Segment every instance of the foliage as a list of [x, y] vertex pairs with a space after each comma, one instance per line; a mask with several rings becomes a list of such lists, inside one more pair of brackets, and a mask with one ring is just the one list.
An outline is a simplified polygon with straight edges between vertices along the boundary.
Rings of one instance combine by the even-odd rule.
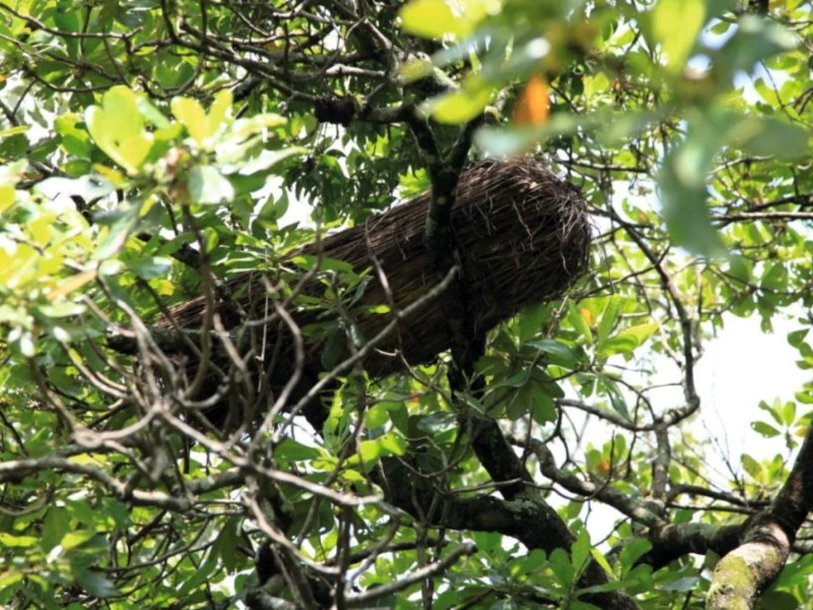
[[[811, 3], [682, 0], [569, 2], [459, 0], [266, 2], [18, 0], [0, 3], [0, 406], [0, 603], [9, 608], [157, 608], [296, 607], [485, 608], [703, 607], [715, 564], [758, 519], [791, 506], [806, 516], [805, 493], [790, 494], [803, 464], [791, 461], [808, 431], [813, 384], [798, 389], [795, 402], [759, 404], [766, 415], [738, 432], [776, 441], [775, 459], [740, 456], [727, 481], [713, 480], [706, 449], [694, 426], [703, 403], [694, 378], [703, 343], [732, 316], [758, 316], [766, 333], [781, 316], [798, 321], [788, 340], [802, 369], [813, 368], [809, 329], [813, 304], [813, 174], [809, 152], [813, 114]], [[323, 395], [327, 418], [308, 424], [295, 408], [303, 393], [274, 386], [256, 363], [269, 363], [257, 324], [229, 326], [214, 304], [229, 299], [224, 282], [248, 270], [264, 270], [269, 326], [308, 310], [316, 320], [293, 334], [325, 341], [323, 374], [364, 343], [346, 312], [373, 272], [317, 257], [295, 256], [298, 248], [424, 190], [434, 194], [426, 231], [441, 276], [457, 261], [445, 211], [467, 158], [538, 153], [588, 200], [595, 227], [591, 272], [564, 299], [532, 307], [487, 333], [485, 351], [467, 363], [479, 338], [463, 327], [450, 354], [380, 380], [354, 365]], [[794, 544], [760, 607], [795, 608], [810, 598], [812, 563], [807, 526], [781, 520]], [[173, 307], [200, 295], [203, 303], [197, 329], [168, 338], [156, 323]], [[253, 413], [236, 431], [214, 429], [199, 413], [228, 396]], [[175, 349], [180, 342], [197, 355], [198, 369], [189, 371]], [[314, 222], [292, 223], [286, 212], [312, 206]], [[606, 540], [595, 530], [596, 514], [615, 524]]]

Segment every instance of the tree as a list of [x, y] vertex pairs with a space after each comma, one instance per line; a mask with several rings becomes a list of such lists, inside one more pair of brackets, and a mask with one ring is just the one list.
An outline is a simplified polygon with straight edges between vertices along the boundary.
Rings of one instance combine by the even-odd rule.
[[[793, 317], [798, 328], [787, 337], [801, 368], [811, 368], [813, 174], [808, 147], [812, 122], [811, 3], [680, 0], [550, 3], [527, 0], [315, 0], [270, 2], [161, 0], [74, 3], [61, 0], [0, 1], [3, 129], [0, 133], [0, 481], [0, 603], [11, 608], [499, 608], [796, 608], [809, 599], [813, 569], [807, 516], [813, 502], [812, 383], [798, 389], [795, 402], [763, 406], [767, 421], [737, 422], [743, 433], [774, 439], [781, 454], [769, 461], [742, 454], [726, 482], [714, 481], [696, 419], [704, 404], [694, 378], [703, 343], [732, 316], [758, 316], [766, 333], [778, 317]], [[588, 271], [565, 293], [542, 285], [530, 307], [506, 289], [499, 314], [479, 325], [454, 210], [474, 159], [530, 154], [550, 167], [560, 188], [586, 203], [593, 227]], [[326, 232], [364, 226], [371, 214], [424, 192], [420, 242], [425, 282], [408, 303], [369, 301], [371, 286], [388, 286], [380, 267], [330, 257]], [[446, 342], [430, 361], [410, 362], [398, 340], [387, 344], [392, 369], [373, 371], [365, 359], [379, 345], [360, 329], [360, 319], [394, 320], [390, 334], [404, 328], [409, 306], [433, 308]], [[312, 205], [314, 223], [290, 224], [288, 207]], [[594, 514], [615, 522], [609, 538], [598, 538]], [[508, 237], [494, 238], [495, 257], [508, 256]], [[668, 373], [674, 393], [656, 393]], [[572, 243], [562, 255], [582, 256]]]

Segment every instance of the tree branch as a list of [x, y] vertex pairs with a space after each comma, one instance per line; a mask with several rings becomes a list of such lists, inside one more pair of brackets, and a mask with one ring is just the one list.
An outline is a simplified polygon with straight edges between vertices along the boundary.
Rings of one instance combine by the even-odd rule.
[[759, 595], [777, 576], [785, 564], [798, 530], [813, 507], [813, 426], [808, 428], [806, 436], [790, 474], [767, 512], [755, 518], [745, 530], [742, 544], [723, 557], [714, 569], [707, 605], [708, 610], [741, 609], [751, 609], [755, 607]]

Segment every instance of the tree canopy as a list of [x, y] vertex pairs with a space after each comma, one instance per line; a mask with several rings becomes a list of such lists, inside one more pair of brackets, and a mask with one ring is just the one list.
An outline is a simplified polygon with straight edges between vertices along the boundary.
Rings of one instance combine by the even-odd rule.
[[[10, 608], [478, 608], [657, 609], [796, 608], [810, 602], [813, 565], [809, 512], [813, 504], [813, 382], [795, 389], [794, 401], [761, 403], [763, 419], [729, 418], [727, 434], [775, 442], [776, 456], [734, 455], [721, 479], [697, 420], [707, 405], [695, 377], [704, 346], [733, 316], [756, 318], [767, 333], [779, 318], [792, 320], [787, 367], [813, 368], [813, 230], [813, 79], [813, 4], [799, 0], [603, 0], [564, 2], [529, 0], [128, 0], [124, 1], [2, 0], [0, 15], [0, 605]], [[510, 167], [530, 162], [577, 220], [589, 218], [590, 238], [566, 240], [549, 263], [570, 271], [560, 286], [541, 276], [503, 274], [469, 256], [477, 243], [479, 260], [510, 260], [517, 271], [541, 264], [551, 220], [535, 218], [501, 181]], [[379, 264], [371, 227], [423, 192], [411, 244], [423, 267]], [[484, 205], [466, 219], [458, 214], [474, 175], [495, 180], [483, 202], [518, 206], [516, 234], [490, 232], [498, 213]], [[491, 301], [472, 287], [475, 274], [496, 280]], [[434, 321], [407, 347], [419, 309]], [[483, 221], [487, 233], [465, 242], [461, 225]], [[404, 238], [403, 218], [376, 245]], [[352, 235], [355, 258], [334, 244]]]

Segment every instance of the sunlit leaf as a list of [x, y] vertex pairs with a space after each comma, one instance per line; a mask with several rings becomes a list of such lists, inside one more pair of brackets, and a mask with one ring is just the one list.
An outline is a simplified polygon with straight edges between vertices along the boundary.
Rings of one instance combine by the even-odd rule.
[[136, 173], [149, 154], [153, 141], [152, 137], [144, 128], [144, 121], [140, 113], [135, 94], [126, 86], [114, 86], [103, 95], [101, 105], [95, 105], [88, 108], [85, 117], [89, 132], [98, 146], [113, 160], [132, 174]]
[[769, 424], [765, 422], [761, 421], [755, 421], [751, 422], [751, 426], [755, 431], [761, 435], [766, 438], [771, 438], [777, 436], [781, 434], [781, 432]]
[[234, 188], [227, 178], [222, 175], [218, 169], [212, 166], [195, 166], [189, 173], [188, 188], [190, 199], [194, 202], [202, 204], [217, 204], [232, 201], [235, 195]]
[[200, 103], [194, 98], [177, 97], [172, 100], [171, 105], [173, 114], [186, 128], [190, 136], [202, 147], [207, 145], [210, 138], [216, 134], [225, 120], [232, 103], [232, 93], [228, 90], [221, 90], [215, 96], [208, 115], [204, 110]]
[[0, 532], [0, 545], [10, 548], [23, 548], [32, 547], [37, 544], [38, 540], [35, 536], [15, 535], [3, 532]]
[[454, 124], [459, 124], [467, 122], [478, 116], [484, 109], [491, 99], [491, 91], [484, 87], [471, 90], [463, 89], [441, 95], [426, 102], [422, 107], [423, 111], [432, 115], [434, 119], [441, 123]]
[[429, 38], [440, 38], [449, 35], [459, 38], [463, 38], [471, 33], [482, 18], [488, 14], [496, 12], [500, 6], [499, 0], [410, 0], [400, 11], [403, 29], [410, 33]]
[[14, 204], [16, 200], [16, 192], [14, 187], [10, 185], [0, 185], [0, 213], [4, 212]]
[[678, 72], [682, 70], [701, 28], [705, 22], [706, 14], [706, 0], [658, 0], [652, 14], [652, 22], [653, 32], [657, 40], [661, 44], [667, 60], [667, 67], [672, 72]]
[[432, 74], [434, 67], [431, 61], [427, 59], [419, 59], [410, 61], [399, 66], [399, 74], [405, 83], [411, 83], [426, 77]]

